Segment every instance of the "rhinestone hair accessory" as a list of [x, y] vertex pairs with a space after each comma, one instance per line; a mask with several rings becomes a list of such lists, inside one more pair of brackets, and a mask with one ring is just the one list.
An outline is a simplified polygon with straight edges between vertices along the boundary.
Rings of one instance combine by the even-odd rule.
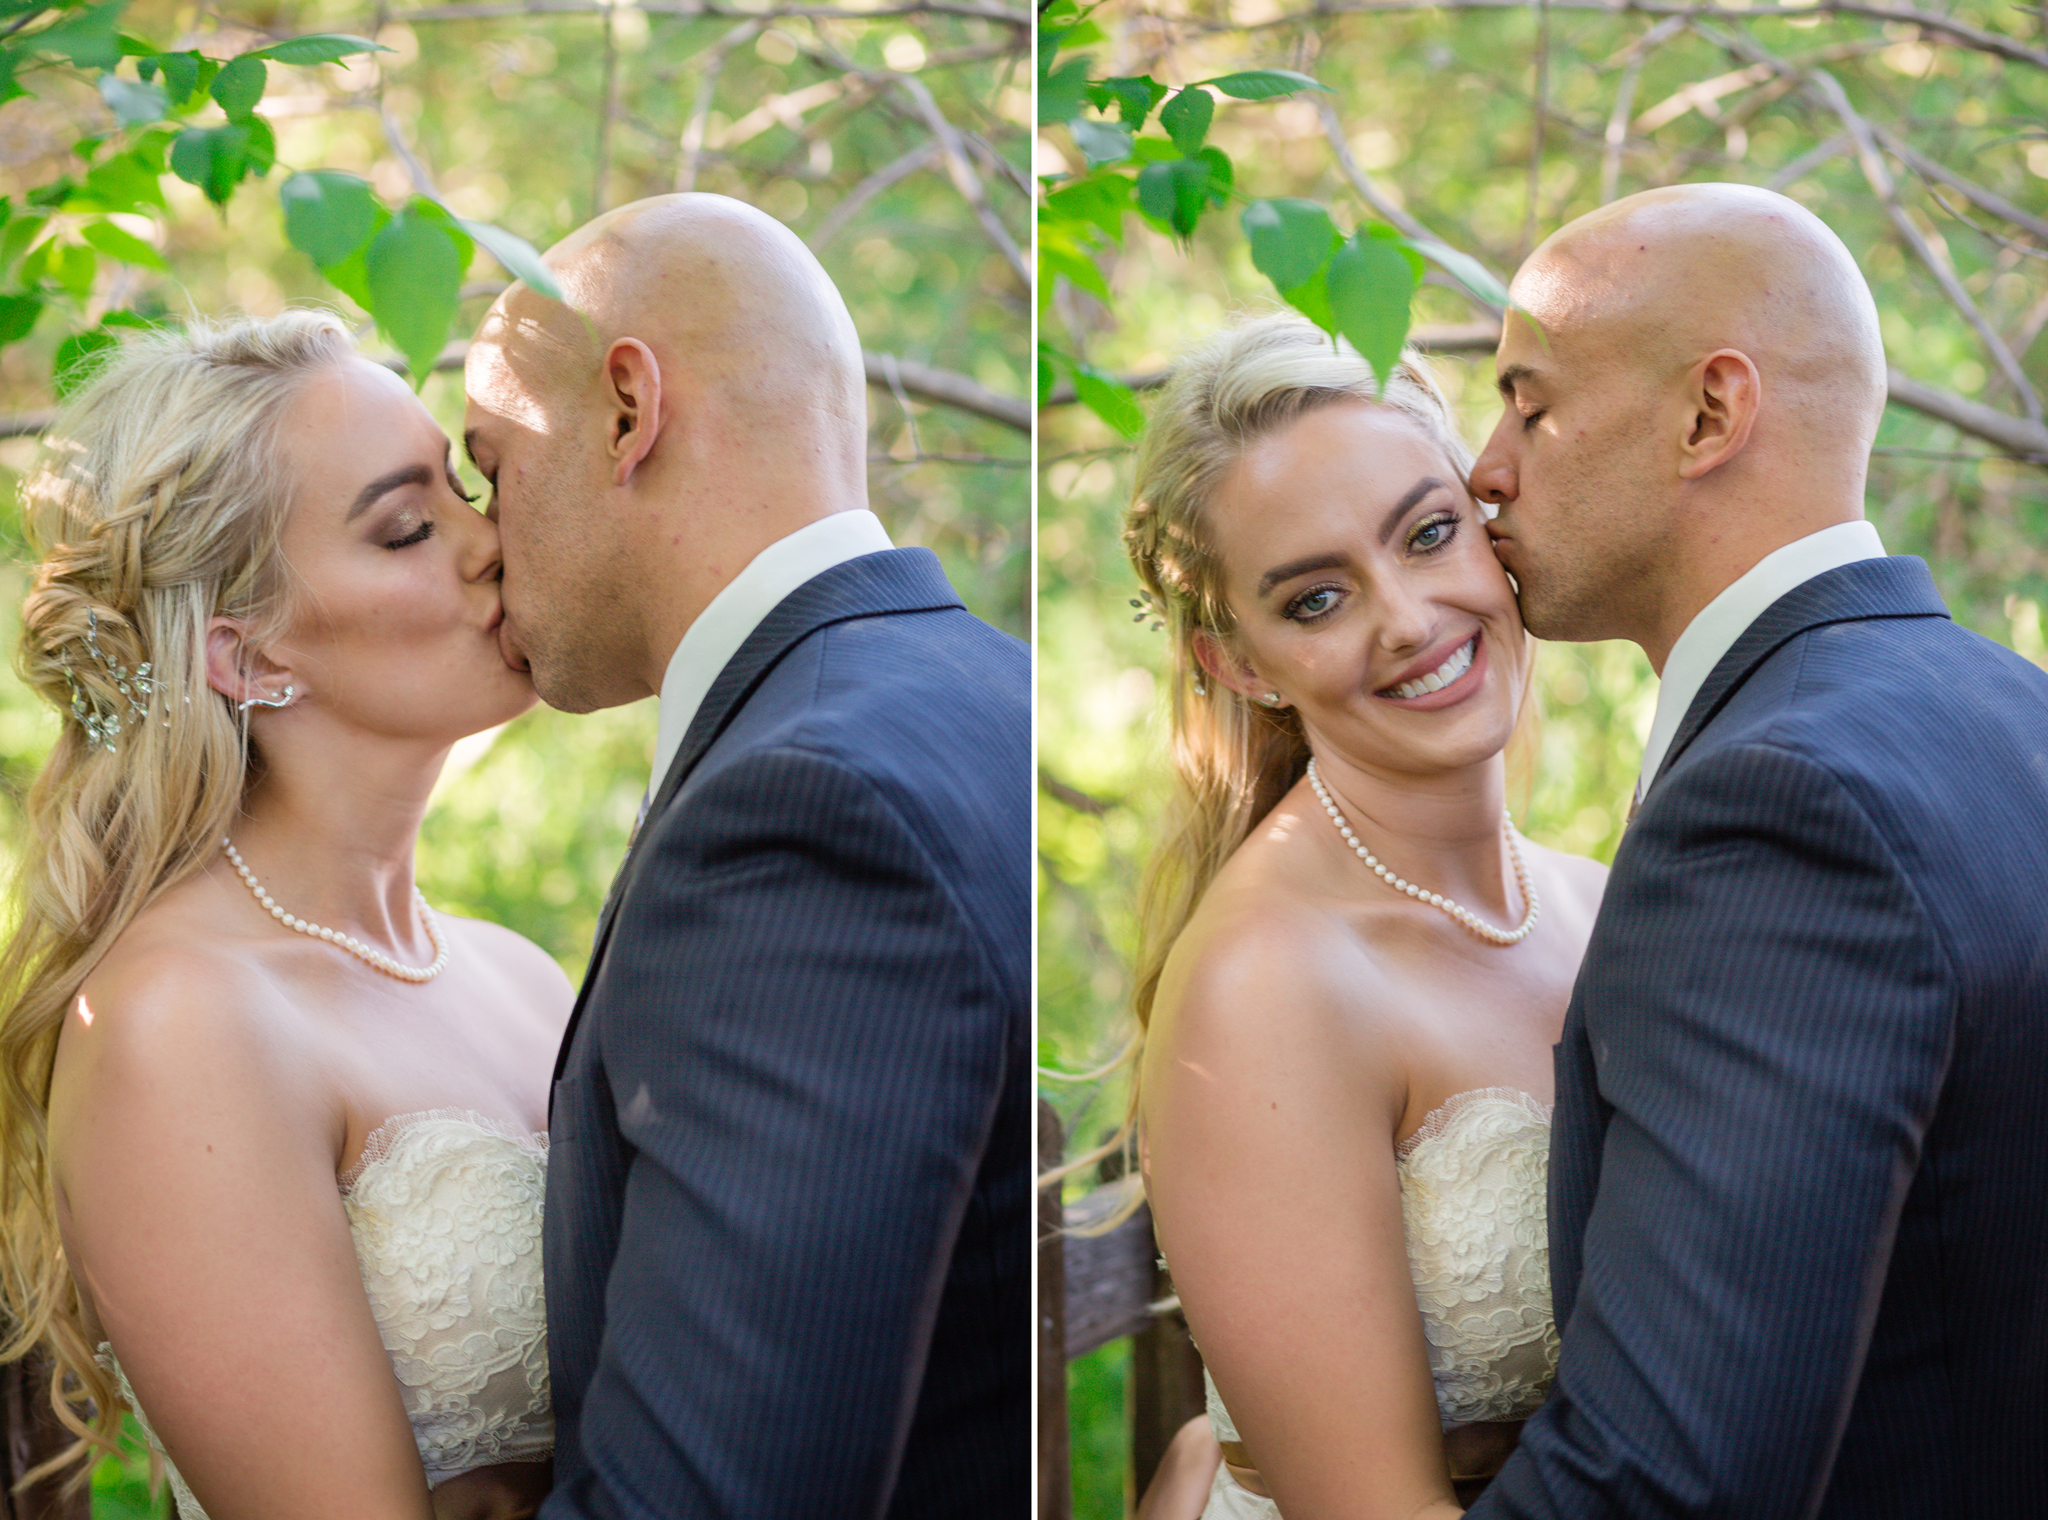
[[[97, 642], [97, 612], [89, 608], [85, 644], [94, 661], [106, 671], [121, 696], [126, 699], [128, 721], [136, 727], [147, 721], [147, 700], [163, 684], [153, 676], [151, 662], [142, 662], [133, 672], [107, 655]], [[61, 656], [66, 683], [70, 691], [70, 711], [85, 731], [88, 747], [116, 752], [115, 738], [124, 730], [123, 716], [117, 705], [103, 705], [86, 695], [72, 671], [68, 649]]]
[[1141, 589], [1138, 596], [1128, 599], [1128, 605], [1136, 610], [1131, 618], [1133, 622], [1142, 624], [1150, 621], [1150, 631], [1157, 632], [1164, 628], [1165, 609], [1149, 589]]

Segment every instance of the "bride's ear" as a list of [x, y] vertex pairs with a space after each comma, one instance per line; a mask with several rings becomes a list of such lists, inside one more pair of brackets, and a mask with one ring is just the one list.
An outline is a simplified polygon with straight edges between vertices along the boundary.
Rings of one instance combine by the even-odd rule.
[[288, 666], [275, 660], [247, 638], [245, 626], [236, 619], [216, 615], [208, 624], [205, 646], [208, 685], [237, 705], [254, 704], [276, 705], [290, 687], [296, 696], [303, 696]]
[[1275, 694], [1252, 665], [1233, 654], [1224, 639], [1204, 628], [1193, 633], [1192, 646], [1195, 657], [1210, 680], [1231, 690], [1260, 706], [1282, 705], [1266, 700]]

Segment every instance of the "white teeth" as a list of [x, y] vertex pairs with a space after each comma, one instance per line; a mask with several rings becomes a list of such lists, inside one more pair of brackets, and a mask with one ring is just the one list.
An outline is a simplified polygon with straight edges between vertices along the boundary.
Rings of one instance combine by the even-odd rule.
[[1418, 697], [1439, 690], [1457, 680], [1470, 668], [1476, 653], [1477, 634], [1462, 645], [1438, 668], [1424, 676], [1390, 689], [1388, 694], [1402, 698]]

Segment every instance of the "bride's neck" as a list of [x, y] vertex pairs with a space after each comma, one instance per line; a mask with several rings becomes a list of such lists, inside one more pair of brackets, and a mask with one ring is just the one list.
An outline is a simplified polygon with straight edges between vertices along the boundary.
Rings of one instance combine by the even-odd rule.
[[[1498, 754], [1472, 766], [1426, 773], [1391, 773], [1355, 763], [1336, 753], [1320, 753], [1317, 759], [1318, 774], [1360, 841], [1394, 873], [1496, 919], [1523, 911], [1503, 839], [1506, 788], [1504, 759]], [[1334, 824], [1324, 821], [1332, 843], [1348, 851]], [[1320, 817], [1323, 808], [1310, 792], [1306, 804]]]
[[376, 943], [405, 947], [425, 942], [412, 908], [415, 842], [431, 791], [448, 753], [353, 736], [321, 742], [312, 735], [293, 735], [293, 740], [274, 745], [229, 832], [249, 869], [290, 913], [328, 927], [368, 932]]

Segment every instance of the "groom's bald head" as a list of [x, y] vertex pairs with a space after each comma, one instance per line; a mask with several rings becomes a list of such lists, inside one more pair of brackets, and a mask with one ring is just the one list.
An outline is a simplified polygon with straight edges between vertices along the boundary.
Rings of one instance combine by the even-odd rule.
[[1874, 303], [1850, 253], [1820, 219], [1783, 195], [1744, 185], [1684, 185], [1635, 194], [1568, 224], [1538, 248], [1517, 274], [1497, 366], [1507, 411], [1472, 472], [1474, 494], [1503, 504], [1494, 526], [1502, 559], [1520, 583], [1525, 620], [1542, 636], [1579, 639], [1637, 637], [1655, 658], [1704, 602], [1773, 548], [1860, 513], [1866, 458], [1885, 404], [1886, 370]]
[[468, 436], [479, 465], [493, 476], [505, 558], [506, 643], [530, 661], [536, 685], [550, 704], [574, 710], [613, 705], [657, 690], [670, 652], [702, 607], [763, 548], [814, 519], [867, 504], [865, 382], [859, 341], [841, 296], [809, 250], [787, 228], [754, 208], [722, 196], [686, 193], [640, 201], [599, 217], [548, 251], [545, 259], [564, 293], [559, 303], [516, 283], [488, 313], [467, 359]]

